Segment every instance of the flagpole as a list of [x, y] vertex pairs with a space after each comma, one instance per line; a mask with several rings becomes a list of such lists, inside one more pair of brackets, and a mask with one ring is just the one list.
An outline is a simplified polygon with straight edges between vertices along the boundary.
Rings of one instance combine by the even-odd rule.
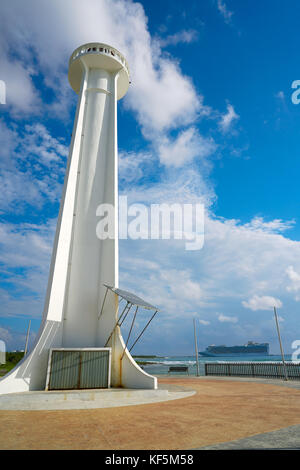
[[287, 382], [288, 378], [284, 355], [281, 338], [280, 333], [278, 320], [277, 315], [276, 308], [274, 305], [274, 313], [276, 325], [279, 342], [280, 346], [282, 361], [284, 373], [285, 379]]
[[197, 376], [199, 376], [199, 370], [198, 353], [197, 341], [196, 330], [195, 319], [193, 319], [194, 327], [195, 346], [196, 362], [197, 372]]

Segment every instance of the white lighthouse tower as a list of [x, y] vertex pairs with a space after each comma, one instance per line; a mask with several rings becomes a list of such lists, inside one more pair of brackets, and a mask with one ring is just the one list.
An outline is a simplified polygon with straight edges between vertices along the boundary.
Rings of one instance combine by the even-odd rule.
[[[0, 381], [0, 394], [24, 391], [45, 389], [50, 350], [95, 350], [105, 348], [110, 349], [110, 385], [116, 387], [157, 389], [157, 379], [143, 371], [132, 358], [122, 338], [118, 322], [118, 297], [113, 289], [107, 289], [105, 285], [118, 289], [118, 166], [117, 143], [117, 100], [125, 95], [129, 86], [129, 69], [124, 56], [113, 47], [99, 43], [90, 43], [77, 48], [71, 56], [69, 64], [69, 81], [73, 89], [79, 95], [65, 180], [54, 245], [42, 322], [35, 345], [32, 350], [14, 370]], [[114, 237], [101, 239], [95, 233], [98, 221], [97, 208], [102, 204], [108, 204], [114, 208]]]

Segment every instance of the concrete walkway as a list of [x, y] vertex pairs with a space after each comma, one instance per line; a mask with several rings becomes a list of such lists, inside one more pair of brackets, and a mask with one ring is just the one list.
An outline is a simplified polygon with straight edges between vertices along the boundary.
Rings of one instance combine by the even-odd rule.
[[295, 425], [275, 431], [260, 434], [246, 438], [223, 443], [210, 446], [202, 447], [196, 450], [269, 450], [300, 450], [300, 425]]
[[[300, 450], [300, 424], [277, 430], [260, 434], [245, 438], [199, 448], [198, 450], [256, 450], [260, 449], [271, 450], [279, 449], [292, 450]], [[291, 380], [287, 381], [274, 379], [252, 378], [230, 377], [214, 377], [214, 379], [218, 380], [261, 383], [300, 390], [300, 381], [293, 381]]]
[[96, 409], [45, 411], [16, 411], [0, 410], [0, 449], [93, 449], [116, 450], [206, 449], [255, 448], [300, 448], [300, 384], [296, 382], [285, 383], [281, 381], [257, 380], [199, 377], [159, 377], [160, 390], [171, 388], [185, 387], [189, 390], [196, 390], [195, 394], [185, 398], [157, 403]]
[[185, 398], [195, 394], [195, 391], [182, 387], [177, 387], [171, 385], [167, 387], [163, 386], [157, 390], [143, 390], [114, 388], [108, 389], [49, 391], [38, 391], [14, 393], [0, 396], [0, 410], [14, 410], [18, 411], [25, 410], [73, 410], [106, 408], [141, 405]]

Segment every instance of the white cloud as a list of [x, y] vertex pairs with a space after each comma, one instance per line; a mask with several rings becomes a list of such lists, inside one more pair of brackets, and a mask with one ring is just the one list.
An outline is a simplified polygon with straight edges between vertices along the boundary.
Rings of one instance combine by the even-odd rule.
[[68, 156], [69, 150], [67, 146], [58, 139], [51, 136], [51, 135], [44, 125], [38, 123], [31, 125], [26, 125], [25, 128], [26, 133], [21, 143], [22, 150], [26, 151], [26, 156], [34, 156], [35, 159], [39, 158], [39, 162], [46, 166], [50, 166], [54, 161], [59, 162]]
[[199, 323], [205, 326], [210, 325], [210, 321], [199, 319], [199, 321], [198, 319]]
[[[286, 272], [289, 278], [290, 282], [286, 289], [289, 292], [293, 292], [298, 293], [300, 290], [300, 275], [299, 273], [295, 271], [294, 267], [291, 264], [286, 270]], [[300, 301], [300, 295], [296, 295], [295, 298], [296, 301]]]
[[191, 30], [183, 30], [174, 34], [168, 36], [164, 38], [159, 38], [158, 40], [161, 47], [164, 47], [170, 45], [176, 45], [179, 43], [184, 43], [188, 44], [197, 40], [198, 38], [198, 31], [190, 29]]
[[248, 308], [254, 311], [259, 310], [271, 310], [275, 307], [278, 308], [282, 307], [282, 302], [278, 299], [274, 297], [270, 296], [261, 296], [255, 295], [247, 301], [242, 301], [242, 305], [246, 308]]
[[200, 284], [191, 279], [191, 273], [187, 270], [183, 270], [174, 269], [170, 270], [163, 270], [160, 274], [160, 278], [167, 283], [169, 289], [174, 296], [178, 299], [178, 295], [186, 297], [191, 297], [195, 301], [199, 301], [203, 300], [203, 293]]
[[64, 142], [60, 139], [52, 137], [48, 130], [41, 124], [26, 125], [24, 129], [16, 125], [12, 129], [6, 126], [4, 122], [0, 120], [0, 135], [4, 146], [0, 172], [0, 184], [2, 188], [0, 195], [0, 210], [12, 210], [16, 213], [22, 212], [26, 204], [30, 204], [36, 207], [41, 207], [47, 202], [57, 202], [61, 194], [62, 182], [68, 149]]
[[[30, 105], [37, 104], [36, 91], [30, 76], [38, 69], [44, 76], [45, 84], [54, 90], [53, 110], [62, 110], [69, 107], [70, 88], [67, 82], [67, 67], [69, 58], [74, 49], [81, 44], [94, 40], [112, 44], [124, 53], [129, 63], [131, 72], [132, 84], [125, 100], [127, 107], [135, 112], [144, 131], [148, 136], [152, 133], [191, 123], [200, 115], [209, 111], [203, 104], [203, 100], [188, 77], [184, 76], [177, 61], [163, 55], [158, 43], [152, 40], [148, 31], [147, 20], [142, 5], [129, 0], [87, 0], [83, 3], [79, 0], [53, 0], [49, 3], [38, 0], [14, 0], [2, 6], [2, 23], [6, 25], [0, 37], [10, 47], [2, 47], [2, 55], [8, 50], [25, 63], [34, 66], [36, 70], [28, 65], [18, 73], [9, 55], [2, 57], [4, 66], [3, 73], [10, 76], [9, 83], [16, 90], [22, 90], [23, 98], [16, 98], [13, 103], [16, 109], [30, 109]], [[193, 33], [181, 32], [181, 40], [192, 40]], [[13, 13], [18, 10], [18, 19]]]
[[275, 96], [277, 98], [284, 101], [285, 99], [285, 95], [283, 91], [280, 91], [276, 93]]
[[[55, 218], [43, 225], [25, 224], [0, 224], [0, 246], [2, 254], [1, 262], [3, 267], [2, 272], [6, 281], [13, 287], [13, 291], [0, 289], [1, 305], [1, 317], [20, 317], [41, 318], [46, 288], [53, 242], [56, 223]], [[15, 333], [11, 344], [17, 342], [18, 338]]]
[[[249, 223], [243, 225], [237, 221], [214, 219], [208, 213], [205, 223], [205, 240], [203, 249], [190, 255], [179, 242], [166, 240], [155, 243], [148, 241], [134, 243], [134, 248], [128, 241], [125, 248], [122, 244], [120, 250], [125, 250], [128, 259], [132, 251], [135, 260], [140, 259], [139, 267], [128, 270], [130, 263], [121, 261], [121, 265], [126, 268], [127, 276], [121, 275], [122, 282], [127, 283], [134, 289], [137, 269], [141, 274], [144, 297], [151, 292], [159, 304], [164, 315], [190, 316], [194, 311], [205, 315], [205, 320], [210, 321], [209, 314], [214, 318], [216, 310], [222, 311], [221, 319], [232, 318], [236, 328], [241, 324], [241, 331], [247, 341], [247, 331], [252, 329], [256, 336], [267, 334], [272, 334], [273, 322], [269, 325], [267, 316], [265, 323], [259, 316], [259, 323], [254, 313], [263, 309], [272, 310], [274, 305], [280, 308], [287, 297], [287, 280], [286, 269], [293, 260], [300, 259], [300, 243], [287, 239], [275, 230], [282, 225], [274, 222], [272, 232], [268, 223]], [[156, 264], [154, 271], [141, 272], [144, 261], [149, 261]], [[247, 307], [253, 312], [250, 318], [243, 308]], [[247, 317], [251, 326], [242, 327]], [[190, 286], [189, 282], [196, 283], [195, 292]], [[300, 261], [296, 269], [300, 269]], [[220, 325], [227, 322], [221, 320]], [[234, 309], [235, 315], [230, 314]]]
[[11, 166], [11, 158], [14, 151], [17, 145], [18, 133], [13, 129], [8, 128], [3, 119], [0, 119], [0, 131], [1, 153], [1, 164], [2, 168]]
[[260, 232], [265, 233], [280, 233], [290, 229], [294, 226], [295, 222], [296, 221], [284, 221], [280, 219], [275, 219], [271, 221], [267, 222], [261, 217], [255, 217], [248, 223], [244, 224], [244, 228], [248, 229], [253, 230], [256, 232], [262, 231]]
[[12, 335], [8, 329], [0, 327], [0, 340], [5, 342], [6, 343], [10, 342], [12, 339]]
[[6, 106], [8, 106], [16, 117], [24, 117], [24, 113], [40, 113], [41, 103], [39, 94], [34, 85], [32, 79], [33, 74], [31, 69], [17, 60], [10, 61], [4, 54], [3, 46], [0, 53], [1, 67], [1, 80], [5, 81], [6, 89]]
[[238, 322], [238, 318], [235, 316], [228, 316], [221, 314], [217, 316], [219, 317], [218, 318], [219, 322], [224, 323], [236, 323]]
[[173, 203], [177, 202], [182, 204], [187, 203], [202, 203], [208, 209], [212, 205], [216, 198], [213, 186], [208, 179], [205, 174], [201, 174], [194, 168], [189, 167], [185, 168], [180, 168], [176, 169], [170, 168], [163, 174], [161, 180], [153, 183], [145, 183], [138, 186], [126, 186], [122, 192], [128, 196], [128, 203], [138, 203], [138, 202], [147, 204], [156, 203]]
[[167, 166], [181, 167], [195, 159], [199, 160], [204, 159], [212, 154], [216, 149], [216, 145], [212, 139], [204, 138], [199, 134], [196, 128], [192, 127], [181, 132], [173, 141], [166, 137], [161, 142], [158, 147], [160, 162]]
[[209, 109], [203, 105], [203, 98], [197, 94], [190, 79], [182, 75], [178, 65], [170, 60], [164, 59], [160, 59], [156, 68], [154, 68], [154, 63], [149, 61], [140, 61], [133, 73], [133, 85], [132, 90], [128, 95], [126, 99], [127, 106], [134, 110], [146, 136], [151, 137], [155, 134], [160, 133], [169, 129], [173, 129], [194, 122], [199, 115], [208, 115]]
[[[4, 328], [0, 327], [0, 340], [5, 341], [5, 349], [7, 353], [14, 350], [24, 350], [26, 339], [26, 331], [21, 332], [14, 330], [11, 328]], [[36, 336], [36, 332], [30, 331], [28, 344], [29, 348], [33, 343]]]
[[138, 153], [121, 151], [119, 154], [119, 179], [123, 182], [132, 184], [133, 183], [137, 183], [147, 172], [150, 164], [152, 163], [153, 157], [150, 153], [144, 152], [140, 152]]
[[50, 257], [52, 250], [52, 243], [54, 235], [54, 231], [56, 223], [55, 218], [44, 225], [24, 224], [16, 224], [0, 223], [0, 244], [2, 248], [2, 262], [9, 268], [40, 268], [49, 262]]
[[227, 133], [232, 127], [233, 122], [239, 119], [239, 116], [235, 111], [233, 107], [229, 102], [227, 105], [227, 112], [221, 116], [221, 118], [219, 122], [219, 126], [222, 132]]
[[225, 21], [225, 22], [229, 24], [231, 22], [233, 14], [233, 12], [229, 10], [226, 4], [223, 0], [217, 0], [217, 7], [219, 11], [223, 17]]

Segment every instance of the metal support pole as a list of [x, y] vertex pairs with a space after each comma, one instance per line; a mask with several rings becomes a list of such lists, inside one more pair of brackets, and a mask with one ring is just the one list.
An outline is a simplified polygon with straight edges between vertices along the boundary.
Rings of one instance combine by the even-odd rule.
[[27, 331], [26, 340], [24, 354], [24, 356], [26, 356], [28, 349], [29, 334], [30, 332], [31, 320], [29, 320], [29, 323]]
[[130, 349], [129, 350], [130, 353], [131, 351], [135, 345], [146, 329], [156, 314], [157, 314], [158, 310], [156, 310], [154, 314], [153, 314], [151, 318], [146, 325], [140, 334], [132, 345]]
[[127, 301], [127, 303], [122, 312], [113, 329], [111, 332], [109, 337], [106, 342], [104, 347], [106, 347], [115, 330], [118, 325], [120, 326], [119, 322], [124, 314], [126, 309], [128, 308], [128, 309], [123, 320], [125, 319], [128, 313], [132, 306], [133, 305], [128, 302], [130, 301]]
[[276, 325], [278, 336], [280, 347], [282, 359], [283, 369], [286, 382], [288, 379], [288, 378], [285, 361], [283, 349], [282, 344], [279, 327], [278, 321], [277, 314], [275, 306], [274, 307], [274, 312]]
[[196, 362], [197, 372], [197, 376], [199, 376], [199, 367], [198, 354], [197, 339], [196, 332], [196, 328], [195, 319], [193, 319], [194, 326], [194, 330], [195, 346]]
[[131, 308], [132, 306], [132, 305], [128, 300], [119, 318], [117, 323], [119, 323], [127, 308], [128, 308], [128, 310], [125, 315], [124, 319], [126, 318], [127, 314]]
[[120, 323], [121, 318], [120, 316], [119, 323], [120, 321], [119, 326], [121, 327], [127, 316], [133, 305], [134, 304], [130, 304], [130, 305], [126, 313], [121, 322]]
[[133, 319], [130, 330], [128, 336], [123, 352], [121, 357], [121, 361], [123, 359], [127, 346], [131, 333], [135, 320], [138, 309], [138, 306], [137, 306], [135, 311]]

